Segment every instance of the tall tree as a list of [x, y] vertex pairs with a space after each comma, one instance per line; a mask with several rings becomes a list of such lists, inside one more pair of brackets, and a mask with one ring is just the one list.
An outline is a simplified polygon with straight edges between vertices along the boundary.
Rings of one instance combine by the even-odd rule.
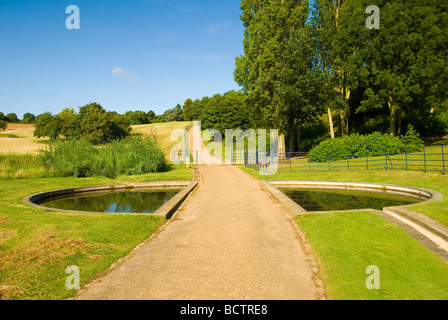
[[415, 0], [411, 1], [399, 0], [377, 0], [378, 4], [381, 9], [381, 27], [369, 42], [367, 61], [369, 62], [370, 84], [363, 103], [363, 107], [374, 107], [383, 104], [387, 104], [390, 115], [390, 134], [394, 136], [401, 133], [402, 119], [406, 113], [422, 114], [422, 121], [427, 121], [434, 106], [441, 106], [446, 99], [448, 72], [447, 64], [448, 36], [448, 5], [447, 1], [429, 0]]
[[236, 68], [234, 74], [236, 82], [240, 84], [248, 96], [247, 101], [252, 114], [260, 114], [258, 120], [268, 127], [279, 129], [279, 153], [286, 152], [284, 136], [291, 128], [291, 110], [295, 108], [287, 97], [287, 93], [291, 88], [291, 76], [295, 71], [294, 65], [297, 61], [295, 53], [300, 39], [300, 33], [308, 18], [308, 0], [283, 0], [279, 1], [261, 0], [242, 0], [241, 5], [242, 13], [241, 18], [245, 27], [244, 36], [244, 49], [245, 55], [236, 58]]
[[19, 121], [19, 119], [15, 113], [10, 113], [5, 117], [7, 117], [9, 122], [12, 123], [18, 123]]
[[225, 136], [225, 129], [241, 129], [244, 131], [250, 128], [249, 116], [244, 103], [244, 94], [240, 92], [230, 91], [223, 95], [217, 94], [212, 97], [201, 115], [200, 119], [202, 123], [202, 128], [207, 129], [215, 129], [220, 131]]
[[192, 119], [192, 115], [191, 114], [193, 102], [192, 99], [188, 98], [184, 103], [183, 108], [183, 113], [185, 121], [191, 121], [195, 119]]
[[30, 124], [35, 122], [36, 118], [34, 114], [29, 113], [25, 113], [23, 116], [23, 118], [21, 122], [26, 124]]
[[349, 121], [351, 110], [350, 102], [353, 92], [366, 77], [367, 73], [363, 58], [363, 50], [370, 32], [366, 27], [365, 22], [367, 17], [365, 11], [369, 4], [364, 0], [316, 0], [314, 6], [313, 24], [318, 43], [317, 47], [320, 61], [320, 67], [323, 72], [324, 85], [328, 102], [328, 112], [331, 137], [335, 137], [333, 124], [332, 109], [336, 109], [340, 115], [341, 130], [342, 136], [350, 132]]

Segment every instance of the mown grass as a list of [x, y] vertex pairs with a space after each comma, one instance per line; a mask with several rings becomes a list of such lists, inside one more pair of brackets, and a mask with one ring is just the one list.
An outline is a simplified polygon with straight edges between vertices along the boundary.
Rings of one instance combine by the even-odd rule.
[[[0, 299], [65, 299], [74, 295], [75, 291], [66, 289], [65, 282], [68, 276], [65, 272], [67, 266], [76, 264], [80, 269], [81, 286], [100, 275], [119, 259], [127, 255], [135, 246], [149, 238], [154, 231], [165, 223], [165, 219], [148, 215], [117, 215], [82, 213], [47, 212], [27, 205], [21, 202], [22, 198], [34, 193], [79, 186], [118, 184], [128, 182], [192, 180], [193, 170], [181, 165], [166, 164], [164, 168], [158, 172], [148, 173], [139, 175], [131, 171], [117, 172], [118, 176], [114, 179], [98, 176], [86, 178], [62, 177], [58, 168], [45, 167], [37, 154], [15, 154], [25, 153], [30, 149], [19, 147], [26, 142], [31, 141], [33, 126], [17, 126], [9, 128], [16, 134], [30, 137], [26, 139], [19, 139], [13, 144], [4, 142], [1, 146], [0, 163]], [[121, 158], [123, 167], [132, 168], [132, 163], [137, 163], [130, 156], [145, 156], [138, 144], [132, 154], [126, 154], [117, 144], [114, 152], [122, 151]], [[67, 150], [66, 166], [75, 159], [90, 158], [80, 150]], [[45, 147], [46, 141], [41, 141], [40, 148]], [[167, 123], [166, 132], [171, 129]], [[144, 135], [152, 135], [150, 130]]]
[[[440, 258], [403, 231], [399, 227], [372, 213], [356, 213], [311, 214], [295, 218], [322, 262], [322, 277], [326, 285], [326, 289], [330, 299], [448, 299], [448, 265]], [[420, 187], [438, 191], [448, 196], [448, 175], [434, 173], [395, 171], [391, 172], [382, 171], [306, 172], [294, 172], [284, 171], [267, 177], [252, 169], [241, 167], [242, 170], [261, 180], [288, 180], [335, 181], [386, 183]], [[412, 206], [413, 210], [423, 213], [448, 226], [448, 197], [441, 200]], [[365, 282], [369, 275], [364, 272], [369, 265], [379, 266], [381, 273], [381, 290], [371, 290], [366, 289]]]
[[[317, 252], [322, 265], [321, 276], [325, 284], [328, 298], [336, 300], [431, 300], [448, 299], [448, 264], [431, 252], [396, 225], [371, 212], [345, 213], [311, 214], [296, 217], [296, 221], [304, 232], [313, 249]], [[370, 266], [377, 266], [380, 271], [380, 289], [369, 290], [366, 285], [366, 280], [371, 274], [367, 274], [366, 269]]]
[[169, 165], [164, 172], [135, 176], [120, 176], [124, 179], [108, 179], [104, 177], [80, 178], [33, 178], [9, 180], [0, 179], [0, 299], [65, 299], [73, 296], [75, 292], [66, 288], [65, 283], [68, 276], [65, 272], [67, 266], [74, 265], [80, 267], [81, 286], [99, 275], [117, 260], [126, 255], [137, 245], [147, 239], [159, 227], [165, 223], [165, 219], [153, 216], [117, 215], [82, 213], [68, 213], [48, 212], [23, 204], [20, 199], [30, 194], [62, 188], [93, 185], [118, 184], [127, 181], [192, 180], [192, 170], [182, 166]]
[[373, 156], [354, 158], [342, 160], [334, 159], [327, 162], [309, 162], [308, 158], [292, 159], [291, 163], [285, 162], [279, 164], [279, 169], [289, 171], [290, 169], [300, 171], [305, 171], [309, 170], [318, 171], [343, 171], [366, 170], [388, 170], [393, 171], [395, 170], [402, 171], [437, 172], [441, 173], [448, 172], [448, 149], [445, 145], [442, 150], [442, 145], [433, 145], [425, 148], [425, 151], [396, 155], [386, 155], [384, 150], [378, 152], [379, 156]]
[[78, 179], [74, 178], [60, 178], [56, 179], [34, 179], [7, 181], [0, 181], [0, 299], [66, 299], [75, 293], [64, 286], [68, 275], [64, 273], [67, 266], [74, 265], [80, 267], [82, 285], [109, 267], [113, 262], [127, 254], [138, 244], [145, 240], [164, 222], [163, 218], [151, 216], [110, 215], [81, 213], [75, 214], [47, 212], [21, 203], [20, 198], [33, 193], [68, 187], [115, 183], [117, 182], [103, 178]]
[[348, 171], [334, 172], [330, 171], [318, 172], [312, 172], [308, 171], [298, 172], [281, 171], [273, 175], [261, 175], [260, 172], [250, 168], [242, 167], [241, 169], [252, 175], [256, 178], [262, 180], [298, 180], [321, 181], [337, 181], [360, 182], [386, 183], [419, 187], [434, 190], [446, 195], [442, 200], [412, 206], [413, 210], [423, 213], [439, 222], [448, 226], [448, 176], [437, 173], [409, 172], [403, 171], [395, 171], [391, 172], [381, 171]]

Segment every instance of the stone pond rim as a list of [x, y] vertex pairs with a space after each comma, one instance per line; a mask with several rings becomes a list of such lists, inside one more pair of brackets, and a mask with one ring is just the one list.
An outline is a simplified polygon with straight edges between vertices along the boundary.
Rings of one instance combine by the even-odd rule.
[[[87, 194], [93, 192], [104, 192], [118, 190], [134, 190], [152, 188], [156, 190], [162, 188], [170, 188], [181, 189], [181, 191], [172, 198], [164, 205], [151, 215], [156, 216], [164, 216], [167, 220], [171, 218], [179, 207], [193, 190], [197, 186], [198, 182], [184, 181], [168, 181], [166, 182], [157, 182], [131, 183], [112, 185], [103, 185], [69, 188], [56, 190], [33, 194], [22, 199], [24, 203], [46, 211], [77, 213], [91, 213], [114, 214], [121, 214], [119, 213], [89, 212], [83, 211], [65, 210], [46, 207], [42, 205], [46, 199], [62, 196], [73, 196]], [[139, 213], [129, 214], [127, 215], [139, 215]]]

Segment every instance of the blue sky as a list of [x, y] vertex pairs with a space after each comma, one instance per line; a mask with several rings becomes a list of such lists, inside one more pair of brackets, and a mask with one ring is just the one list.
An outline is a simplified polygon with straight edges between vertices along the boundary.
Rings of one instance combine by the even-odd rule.
[[[98, 102], [109, 111], [123, 112], [130, 110], [154, 110], [158, 115], [189, 98], [195, 99], [240, 88], [233, 80], [234, 60], [236, 56], [243, 54], [243, 27], [240, 18], [240, 0], [136, 0], [128, 1], [96, 0], [0, 0], [0, 112], [7, 113], [15, 112], [21, 118], [24, 113], [30, 112], [36, 115], [47, 111], [58, 113], [64, 108], [78, 108], [91, 102]], [[66, 9], [71, 4], [80, 8], [80, 30], [67, 30], [65, 23], [67, 18]]]

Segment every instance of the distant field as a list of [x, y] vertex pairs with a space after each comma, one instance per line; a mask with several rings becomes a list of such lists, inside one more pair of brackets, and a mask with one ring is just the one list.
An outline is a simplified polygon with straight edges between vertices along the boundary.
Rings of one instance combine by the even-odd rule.
[[45, 146], [44, 142], [49, 139], [42, 138], [38, 139], [33, 136], [34, 128], [34, 124], [8, 124], [7, 129], [4, 131], [0, 132], [0, 154], [38, 154], [39, 150]]
[[144, 125], [140, 125], [132, 126], [133, 133], [139, 133], [144, 135], [148, 135], [155, 134], [157, 140], [163, 151], [168, 158], [170, 158], [170, 153], [172, 149], [178, 142], [174, 141], [175, 142], [170, 141], [170, 137], [173, 131], [177, 129], [185, 129], [191, 122], [172, 122], [170, 123], [165, 123]]
[[[39, 149], [45, 148], [45, 141], [48, 141], [47, 137], [38, 139], [33, 136], [34, 128], [34, 124], [8, 124], [7, 130], [3, 131], [0, 131], [0, 154], [28, 154], [35, 155], [39, 153]], [[184, 129], [188, 126], [189, 122], [175, 122], [171, 123], [167, 123], [144, 125], [132, 126], [133, 130], [133, 133], [139, 133], [145, 135], [155, 134], [157, 140], [168, 158], [171, 150], [178, 142], [170, 142], [170, 136], [173, 131], [177, 129]]]

